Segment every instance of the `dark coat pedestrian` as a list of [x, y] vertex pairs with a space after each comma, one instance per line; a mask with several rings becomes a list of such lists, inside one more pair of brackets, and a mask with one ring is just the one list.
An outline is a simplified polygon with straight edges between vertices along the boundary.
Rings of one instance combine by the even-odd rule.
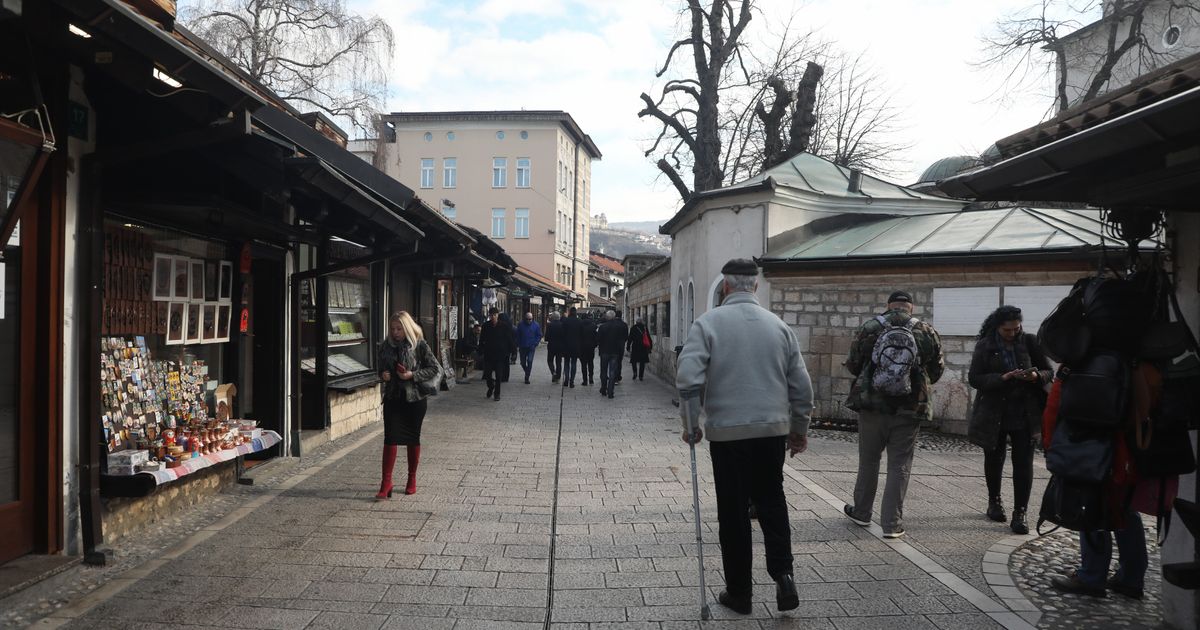
[[1002, 473], [1010, 442], [1012, 450], [1014, 508], [1010, 527], [1015, 534], [1027, 534], [1026, 511], [1032, 489], [1034, 445], [1041, 432], [1041, 420], [1046, 398], [1044, 386], [1052, 381], [1053, 371], [1034, 335], [1023, 332], [1021, 309], [1005, 305], [995, 310], [981, 326], [968, 374], [968, 383], [977, 390], [968, 429], [969, 440], [984, 449], [985, 479], [989, 495], [986, 515], [998, 523], [1007, 520], [1001, 500]]
[[628, 337], [628, 327], [621, 319], [612, 319], [600, 325], [598, 332], [598, 350], [601, 355], [623, 355], [626, 341]]
[[627, 338], [626, 347], [629, 350], [631, 363], [636, 364], [649, 362], [652, 345], [647, 345], [643, 342], [650, 337], [647, 334], [648, 330], [644, 322], [638, 321], [630, 330]]
[[583, 325], [582, 321], [575, 314], [570, 314], [560, 321], [560, 326], [561, 340], [559, 344], [560, 354], [568, 358], [577, 358], [580, 354]]
[[484, 323], [481, 338], [481, 346], [484, 357], [484, 377], [488, 385], [487, 396], [493, 396], [497, 402], [500, 398], [501, 383], [505, 380], [505, 373], [509, 366], [508, 357], [516, 350], [515, 335], [512, 326], [497, 317], [495, 322], [490, 321]]

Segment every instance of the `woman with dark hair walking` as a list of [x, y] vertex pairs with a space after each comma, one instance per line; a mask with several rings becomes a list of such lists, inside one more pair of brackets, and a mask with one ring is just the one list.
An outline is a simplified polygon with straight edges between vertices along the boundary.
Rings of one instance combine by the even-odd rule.
[[1052, 369], [1035, 336], [1022, 331], [1023, 317], [1020, 308], [1005, 305], [998, 308], [986, 318], [979, 332], [968, 375], [969, 384], [977, 390], [968, 430], [969, 440], [985, 450], [985, 475], [989, 498], [986, 514], [992, 520], [1003, 523], [1006, 519], [1001, 497], [1001, 483], [1008, 442], [1012, 445], [1014, 503], [1010, 528], [1016, 534], [1027, 534], [1026, 511], [1032, 487], [1034, 443], [1039, 436], [1045, 397], [1044, 387], [1053, 377]]
[[410, 495], [416, 493], [416, 475], [420, 454], [420, 434], [427, 407], [426, 396], [418, 385], [434, 379], [440, 369], [429, 346], [424, 339], [421, 328], [407, 312], [400, 311], [389, 317], [389, 335], [379, 346], [377, 364], [383, 384], [384, 445], [382, 464], [382, 479], [376, 501], [391, 498], [393, 487], [392, 476], [399, 444], [407, 447], [408, 476], [405, 493]]

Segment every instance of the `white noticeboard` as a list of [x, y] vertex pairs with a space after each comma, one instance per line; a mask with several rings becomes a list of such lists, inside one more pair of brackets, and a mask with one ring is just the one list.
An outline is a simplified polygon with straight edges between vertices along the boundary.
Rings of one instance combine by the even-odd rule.
[[941, 336], [975, 336], [986, 317], [1000, 305], [1000, 287], [971, 287], [969, 288], [934, 288], [932, 301], [933, 325]]
[[1021, 308], [1023, 319], [1023, 328], [1025, 332], [1036, 334], [1043, 320], [1063, 298], [1067, 296], [1072, 286], [1018, 286], [1004, 287], [1004, 303]]

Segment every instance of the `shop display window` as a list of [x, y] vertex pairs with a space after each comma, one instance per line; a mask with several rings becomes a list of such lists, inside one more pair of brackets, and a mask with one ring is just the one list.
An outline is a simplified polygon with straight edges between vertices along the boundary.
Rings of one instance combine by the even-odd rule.
[[107, 473], [126, 476], [139, 472], [157, 473], [186, 465], [193, 458], [235, 457], [240, 446], [248, 448], [261, 434], [250, 421], [232, 419], [231, 388], [220, 389], [225, 380], [222, 368], [230, 339], [234, 275], [227, 245], [163, 231], [110, 222], [105, 230], [102, 334], [99, 370], [103, 435], [109, 453]]
[[[323, 279], [327, 284], [327, 317], [324, 322], [328, 355], [326, 370], [330, 379], [371, 372], [373, 339], [370, 322], [371, 304], [371, 279], [369, 267], [357, 267]], [[314, 346], [309, 345], [301, 362], [302, 369], [311, 374], [316, 374], [317, 365]]]

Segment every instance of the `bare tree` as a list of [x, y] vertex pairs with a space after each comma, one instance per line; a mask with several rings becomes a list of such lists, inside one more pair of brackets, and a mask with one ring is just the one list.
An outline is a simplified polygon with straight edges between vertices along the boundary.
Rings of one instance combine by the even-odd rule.
[[910, 144], [897, 138], [901, 127], [902, 110], [894, 104], [881, 79], [865, 66], [861, 55], [856, 57], [842, 55], [828, 59], [825, 77], [817, 94], [815, 125], [811, 133], [810, 152], [845, 167], [887, 175], [895, 174], [898, 157], [911, 148]]
[[317, 108], [337, 117], [346, 119], [358, 130], [371, 131], [373, 114], [382, 110], [387, 92], [387, 72], [394, 48], [394, 37], [390, 27], [382, 18], [359, 16], [349, 11], [344, 0], [196, 0], [181, 10], [181, 19], [187, 27], [228, 57], [241, 69], [288, 101], [305, 109]]
[[[1135, 76], [1165, 64], [1171, 57], [1158, 42], [1157, 34], [1150, 32], [1152, 12], [1161, 10], [1165, 14], [1167, 25], [1180, 18], [1194, 23], [1200, 15], [1200, 0], [1041, 0], [1037, 5], [997, 21], [995, 32], [984, 40], [986, 56], [979, 65], [1008, 69], [1003, 89], [1012, 89], [1031, 81], [1039, 81], [1052, 70], [1055, 76], [1054, 109], [1061, 112], [1075, 103], [1090, 100], [1108, 89], [1116, 71], [1127, 65]], [[1066, 38], [1080, 30], [1090, 15], [1101, 19], [1094, 27], [1098, 43], [1071, 45]]]
[[[657, 100], [642, 92], [643, 107], [638, 117], [655, 119], [662, 126], [645, 155], [658, 157], [656, 163], [686, 202], [695, 193], [731, 184], [785, 161], [806, 150], [844, 165], [885, 172], [902, 144], [888, 141], [886, 135], [897, 130], [898, 112], [875, 77], [862, 70], [858, 58], [850, 60], [810, 33], [798, 34], [789, 20], [781, 33], [755, 40], [746, 30], [755, 12], [753, 0], [713, 0], [706, 9], [698, 0], [687, 0], [683, 14], [687, 23], [686, 34], [673, 44], [656, 76], [665, 79]], [[669, 74], [676, 51], [692, 52], [686, 73]], [[690, 186], [682, 173], [692, 170]]]

